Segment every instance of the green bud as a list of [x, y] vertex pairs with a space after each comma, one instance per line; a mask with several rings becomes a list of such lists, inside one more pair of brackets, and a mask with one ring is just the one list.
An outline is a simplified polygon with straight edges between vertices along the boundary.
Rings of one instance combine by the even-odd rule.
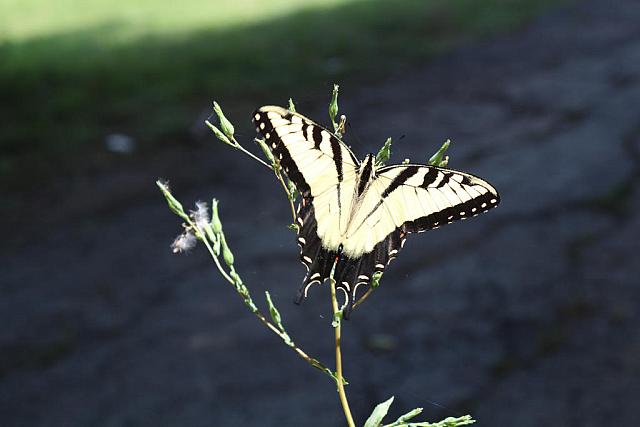
[[282, 329], [282, 333], [281, 337], [286, 345], [290, 347], [294, 347], [295, 345], [293, 341], [289, 335], [283, 330]]
[[288, 103], [288, 110], [292, 112], [296, 112], [295, 106], [293, 102], [292, 98], [289, 98]]
[[394, 425], [401, 424], [415, 417], [423, 412], [423, 408], [417, 408], [401, 416], [393, 423], [391, 424]]
[[380, 281], [383, 274], [382, 272], [378, 271], [373, 274], [371, 283], [371, 287], [375, 289], [376, 288], [380, 285]]
[[219, 129], [208, 120], [206, 120], [205, 123], [214, 133], [217, 138], [221, 141], [231, 146], [235, 146], [220, 129]]
[[210, 224], [205, 224], [203, 227], [204, 230], [206, 235], [209, 240], [209, 241], [214, 242], [217, 240], [216, 237], [215, 233], [214, 233]]
[[273, 165], [275, 160], [273, 154], [268, 146], [263, 139], [257, 139], [255, 140], [263, 152], [268, 161]]
[[377, 165], [381, 165], [388, 161], [390, 157], [391, 153], [392, 137], [388, 137], [384, 144], [378, 152], [376, 156], [376, 163]]
[[408, 164], [410, 163], [410, 159], [406, 158], [402, 161], [403, 166], [404, 165]]
[[282, 323], [281, 316], [279, 312], [273, 303], [269, 292], [265, 290], [266, 299], [271, 317], [274, 322], [279, 328], [279, 329], [283, 330]]
[[343, 315], [343, 314], [342, 310], [338, 310], [334, 315], [332, 322], [332, 327], [336, 328], [340, 326]]
[[334, 85], [332, 94], [332, 98], [329, 107], [329, 115], [331, 120], [335, 125], [335, 118], [337, 117], [338, 113], [338, 94], [339, 86], [335, 84]]
[[340, 118], [340, 120], [336, 130], [336, 134], [341, 137], [345, 134], [346, 130], [346, 117], [345, 115], [341, 115]]
[[221, 244], [219, 235], [215, 234], [214, 233], [214, 238], [212, 239], [213, 243], [213, 247], [212, 248], [215, 255], [218, 256], [220, 255]]
[[169, 189], [168, 185], [160, 180], [156, 180], [156, 184], [159, 188], [164, 196], [171, 210], [176, 214], [185, 220], [185, 221], [190, 222], [190, 218], [184, 211], [182, 204], [178, 200], [174, 198]]
[[[240, 288], [244, 288], [246, 294], [246, 288], [244, 285], [242, 280], [236, 271], [232, 268], [229, 274], [230, 276], [233, 280], [235, 285], [239, 292], [240, 292]], [[245, 296], [244, 293], [243, 296]]]
[[234, 128], [230, 121], [225, 117], [223, 113], [221, 108], [218, 103], [214, 101], [214, 111], [218, 117], [220, 122], [220, 126], [222, 130], [227, 137], [232, 138], [234, 134]]
[[288, 181], [287, 183], [288, 187], [288, 196], [291, 201], [295, 200], [295, 199], [297, 195], [297, 190], [294, 183], [292, 181]]
[[218, 235], [220, 236], [220, 238], [223, 257], [223, 258], [225, 262], [228, 266], [232, 266], [234, 263], [234, 257], [226, 242], [226, 240], [223, 233], [222, 233]]
[[[443, 160], [443, 157], [447, 149], [449, 148], [451, 142], [448, 138], [442, 145], [438, 151], [430, 158], [428, 162], [430, 165], [442, 167], [448, 163], [448, 158]], [[444, 160], [444, 165], [443, 163]]]
[[298, 232], [299, 230], [299, 225], [295, 223], [292, 223], [287, 226], [290, 230], [292, 230]]
[[218, 200], [214, 198], [211, 203], [212, 216], [211, 219], [211, 227], [214, 233], [219, 235], [222, 231], [222, 226], [221, 222], [219, 218], [218, 209]]

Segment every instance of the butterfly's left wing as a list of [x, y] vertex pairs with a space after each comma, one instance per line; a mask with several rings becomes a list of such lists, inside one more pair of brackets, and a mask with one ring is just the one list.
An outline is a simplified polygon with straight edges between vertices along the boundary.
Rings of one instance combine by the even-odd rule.
[[254, 112], [253, 119], [257, 132], [262, 135], [285, 172], [302, 196], [297, 216], [298, 229], [298, 243], [301, 248], [300, 259], [308, 271], [296, 301], [301, 302], [312, 284], [322, 283], [329, 275], [333, 266], [342, 241], [342, 236], [347, 228], [354, 194], [359, 163], [349, 148], [332, 132], [302, 115], [277, 106], [264, 106]]
[[438, 167], [421, 165], [397, 165], [379, 168], [377, 176], [367, 189], [363, 199], [353, 217], [345, 239], [343, 253], [353, 259], [358, 259], [357, 269], [352, 272], [353, 284], [350, 294], [352, 304], [361, 296], [370, 283], [372, 274], [377, 271], [382, 272], [387, 264], [396, 257], [404, 242], [408, 233], [421, 232], [440, 227], [445, 224], [475, 216], [498, 205], [500, 198], [495, 188], [482, 179], [466, 173]]

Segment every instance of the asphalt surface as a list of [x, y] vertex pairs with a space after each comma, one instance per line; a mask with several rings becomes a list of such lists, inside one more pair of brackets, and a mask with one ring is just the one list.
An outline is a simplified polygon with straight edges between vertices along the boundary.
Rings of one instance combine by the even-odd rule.
[[[388, 135], [398, 139], [392, 158], [424, 162], [446, 137], [453, 140], [450, 166], [487, 178], [501, 193], [502, 205], [486, 215], [410, 238], [398, 259], [391, 264], [381, 286], [344, 326], [345, 374], [350, 383], [347, 390], [356, 418], [362, 423], [375, 404], [395, 394], [391, 417], [420, 405], [429, 419], [472, 413], [480, 426], [631, 426], [640, 424], [640, 296], [638, 256], [640, 245], [640, 89], [640, 2], [593, 0], [550, 12], [522, 31], [459, 49], [426, 66], [370, 87], [344, 90], [341, 107], [351, 123], [346, 140], [360, 156], [377, 149]], [[94, 181], [93, 195], [85, 197], [87, 208], [42, 227], [27, 243], [4, 248], [0, 282], [0, 421], [5, 426], [333, 426], [344, 425], [335, 387], [327, 377], [311, 369], [250, 316], [231, 288], [219, 278], [202, 247], [185, 256], [173, 256], [168, 245], [181, 229], [149, 179], [146, 198], [116, 197], [104, 206], [91, 198], [113, 193], [113, 181], [126, 183], [127, 177], [116, 176]], [[263, 291], [270, 290], [292, 336], [308, 352], [331, 365], [332, 335], [328, 287], [314, 287], [309, 300], [299, 307], [291, 303], [304, 273], [293, 234], [288, 229], [288, 204], [266, 170], [219, 145], [175, 158], [175, 175], [184, 175], [187, 167], [211, 171], [194, 186], [173, 186], [185, 204], [215, 196], [221, 200], [221, 216], [240, 271], [258, 302]], [[325, 106], [310, 103], [299, 111], [325, 123]]]

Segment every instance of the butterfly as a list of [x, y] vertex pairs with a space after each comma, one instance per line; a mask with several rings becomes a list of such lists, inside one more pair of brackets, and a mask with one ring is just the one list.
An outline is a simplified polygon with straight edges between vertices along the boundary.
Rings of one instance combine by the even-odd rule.
[[371, 285], [374, 274], [381, 274], [403, 247], [408, 234], [424, 232], [458, 220], [470, 218], [497, 206], [501, 200], [494, 187], [482, 179], [467, 173], [435, 166], [412, 164], [382, 166], [376, 163], [375, 155], [369, 154], [360, 162], [347, 145], [329, 130], [302, 115], [277, 106], [263, 106], [253, 113], [253, 123], [288, 177], [301, 195], [296, 221], [298, 226], [297, 241], [301, 249], [300, 260], [308, 270], [296, 298], [296, 304], [305, 299], [311, 286], [326, 281], [333, 269], [337, 288], [344, 294], [343, 315], [347, 319], [355, 303], [364, 295]]

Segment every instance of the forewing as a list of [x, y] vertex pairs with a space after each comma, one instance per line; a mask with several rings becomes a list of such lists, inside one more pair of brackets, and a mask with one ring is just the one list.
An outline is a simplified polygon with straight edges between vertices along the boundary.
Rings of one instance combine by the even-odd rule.
[[301, 260], [309, 270], [303, 286], [313, 283], [322, 282], [328, 274], [326, 264], [329, 258], [327, 254], [338, 250], [341, 243], [341, 237], [346, 230], [355, 189], [355, 181], [359, 163], [349, 148], [328, 130], [309, 119], [301, 115], [276, 106], [265, 106], [254, 112], [253, 119], [257, 131], [261, 134], [286, 173], [303, 197], [303, 209], [300, 209], [297, 221], [300, 228], [298, 239], [301, 249]]

